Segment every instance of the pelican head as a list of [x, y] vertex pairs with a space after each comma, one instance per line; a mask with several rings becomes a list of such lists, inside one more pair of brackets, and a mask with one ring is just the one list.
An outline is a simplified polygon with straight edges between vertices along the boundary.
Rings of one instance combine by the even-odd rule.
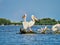
[[37, 21], [39, 20], [33, 15], [31, 16], [32, 20]]
[[21, 17], [24, 18], [28, 17], [27, 16], [27, 14], [25, 14]]

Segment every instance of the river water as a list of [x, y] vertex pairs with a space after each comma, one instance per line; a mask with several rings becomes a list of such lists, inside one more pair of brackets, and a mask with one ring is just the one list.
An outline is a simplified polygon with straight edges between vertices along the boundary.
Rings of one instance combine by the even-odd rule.
[[[8, 26], [0, 26], [0, 45], [60, 45], [60, 34], [15, 34], [19, 32], [20, 28], [22, 28], [21, 24], [20, 26], [10, 26], [6, 25]], [[31, 28], [35, 31], [40, 28], [45, 26], [43, 25], [36, 25]], [[49, 25], [48, 24], [48, 28], [51, 28], [53, 26]]]

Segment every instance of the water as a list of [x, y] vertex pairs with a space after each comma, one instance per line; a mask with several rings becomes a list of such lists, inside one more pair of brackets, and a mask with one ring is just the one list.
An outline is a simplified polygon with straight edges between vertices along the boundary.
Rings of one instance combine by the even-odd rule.
[[[0, 26], [0, 45], [60, 45], [60, 34], [15, 34], [20, 31], [18, 30], [23, 26]], [[34, 28], [35, 32], [37, 28], [38, 29], [42, 27], [43, 27], [45, 26], [41, 26], [37, 25], [38, 26], [34, 25], [36, 26], [32, 27], [33, 30]], [[50, 28], [51, 28], [51, 26], [47, 26]]]

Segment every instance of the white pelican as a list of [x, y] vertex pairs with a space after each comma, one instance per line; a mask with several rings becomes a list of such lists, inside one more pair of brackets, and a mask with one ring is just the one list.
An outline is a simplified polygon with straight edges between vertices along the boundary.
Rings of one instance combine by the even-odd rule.
[[53, 31], [57, 31], [58, 30], [59, 32], [60, 28], [60, 24], [55, 24], [57, 25], [53, 25], [52, 28]]
[[29, 23], [27, 22], [26, 21], [27, 14], [25, 14], [22, 18], [25, 20], [21, 23], [23, 23], [23, 28], [26, 29], [28, 28], [28, 25], [25, 23]]
[[30, 30], [31, 31], [32, 31], [31, 28], [35, 23], [35, 20], [39, 20], [33, 15], [31, 16], [32, 20], [28, 22], [26, 20], [26, 15], [24, 15], [23, 18], [24, 18], [23, 27], [25, 29], [29, 28]]

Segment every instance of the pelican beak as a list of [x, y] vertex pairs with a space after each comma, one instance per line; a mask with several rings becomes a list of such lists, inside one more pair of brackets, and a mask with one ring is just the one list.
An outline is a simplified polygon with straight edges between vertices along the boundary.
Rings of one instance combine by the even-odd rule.
[[35, 16], [35, 20], [38, 21], [38, 20]]

